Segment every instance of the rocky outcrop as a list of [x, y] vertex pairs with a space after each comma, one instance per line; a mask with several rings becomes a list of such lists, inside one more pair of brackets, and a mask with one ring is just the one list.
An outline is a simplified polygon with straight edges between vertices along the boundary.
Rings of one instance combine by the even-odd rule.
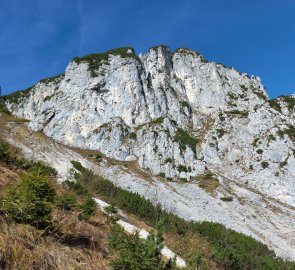
[[259, 191], [282, 202], [295, 206], [295, 190], [294, 97], [281, 97], [275, 100], [269, 100], [266, 92], [258, 77], [251, 77], [234, 69], [212, 62], [208, 62], [196, 52], [186, 49], [178, 49], [172, 53], [164, 46], [150, 48], [148, 54], [137, 56], [131, 48], [116, 49], [104, 53], [74, 59], [68, 66], [64, 75], [40, 81], [28, 91], [5, 97], [7, 107], [15, 115], [30, 120], [29, 127], [36, 131], [40, 131], [59, 142], [79, 148], [97, 150], [111, 158], [124, 161], [136, 160], [141, 168], [169, 180], [187, 179], [189, 181], [209, 169], [215, 171], [236, 182]]

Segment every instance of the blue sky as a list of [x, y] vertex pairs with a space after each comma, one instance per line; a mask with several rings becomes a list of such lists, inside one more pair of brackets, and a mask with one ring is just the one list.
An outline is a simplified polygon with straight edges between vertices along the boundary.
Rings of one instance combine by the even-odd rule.
[[0, 84], [4, 94], [29, 87], [40, 79], [63, 73], [69, 61], [74, 57], [96, 52], [100, 52], [113, 48], [127, 46], [134, 47], [137, 53], [145, 52], [154, 45], [165, 44], [172, 50], [179, 47], [188, 47], [200, 52], [209, 60], [236, 67], [240, 71], [260, 76], [270, 96], [274, 97], [284, 94], [292, 94], [295, 90], [295, 0], [271, 0], [151, 0], [147, 1], [133, 0], [25, 0], [0, 0]]

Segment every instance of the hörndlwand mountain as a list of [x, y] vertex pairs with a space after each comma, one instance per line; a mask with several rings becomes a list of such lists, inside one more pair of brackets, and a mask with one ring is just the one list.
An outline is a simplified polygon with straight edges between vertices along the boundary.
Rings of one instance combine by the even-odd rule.
[[[276, 250], [280, 255], [295, 259], [295, 237], [291, 237], [294, 223], [295, 191], [295, 159], [294, 96], [283, 96], [274, 100], [270, 100], [259, 78], [245, 74], [217, 63], [206, 61], [200, 54], [188, 49], [178, 49], [172, 54], [166, 46], [152, 47], [147, 54], [137, 56], [131, 48], [116, 49], [100, 54], [94, 54], [72, 60], [63, 74], [53, 78], [42, 80], [28, 90], [4, 97], [7, 108], [17, 116], [30, 120], [29, 127], [35, 131], [41, 131], [49, 137], [63, 144], [84, 149], [98, 150], [107, 157], [116, 160], [129, 162], [136, 161], [141, 169], [154, 176], [156, 182], [153, 186], [161, 185], [161, 202], [174, 204], [176, 212], [188, 219], [216, 221], [258, 238]], [[144, 188], [129, 178], [128, 182], [129, 188], [149, 197]], [[253, 213], [249, 216], [243, 205], [252, 206]], [[167, 186], [175, 188], [175, 199]], [[270, 207], [280, 207], [279, 214]]]

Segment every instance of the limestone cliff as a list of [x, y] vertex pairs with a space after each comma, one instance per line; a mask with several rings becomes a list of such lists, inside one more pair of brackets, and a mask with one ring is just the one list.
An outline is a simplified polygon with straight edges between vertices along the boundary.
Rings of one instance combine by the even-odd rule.
[[7, 107], [15, 115], [30, 120], [29, 127], [35, 131], [40, 131], [59, 142], [79, 148], [97, 150], [114, 159], [129, 161], [136, 160], [142, 169], [171, 181], [185, 180], [190, 181], [207, 170], [217, 172], [225, 177], [295, 207], [295, 124], [294, 96], [270, 100], [259, 78], [245, 74], [217, 63], [207, 61], [198, 53], [188, 49], [178, 49], [173, 53], [165, 46], [150, 48], [148, 54], [136, 56], [132, 48], [123, 48], [73, 59], [66, 69], [65, 74], [41, 81], [28, 90], [5, 97]]

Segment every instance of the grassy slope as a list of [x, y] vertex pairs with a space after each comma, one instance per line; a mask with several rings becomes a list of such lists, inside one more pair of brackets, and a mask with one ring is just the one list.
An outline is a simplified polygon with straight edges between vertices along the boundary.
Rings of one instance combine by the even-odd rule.
[[[295, 269], [294, 264], [285, 262], [275, 258], [272, 252], [268, 250], [266, 246], [250, 238], [226, 229], [221, 225], [209, 223], [205, 223], [197, 224], [187, 223], [175, 216], [164, 212], [156, 208], [149, 202], [137, 195], [116, 187], [112, 183], [93, 175], [90, 171], [86, 171], [78, 177], [84, 188], [89, 189], [95, 194], [99, 194], [99, 196], [123, 209], [130, 214], [133, 214], [133, 222], [148, 227], [154, 227], [156, 221], [161, 217], [166, 219], [166, 244], [184, 258], [187, 258], [189, 251], [197, 251], [205, 257], [209, 264], [209, 269]], [[84, 228], [86, 223], [77, 220], [77, 213], [62, 213], [56, 210], [54, 213], [54, 219], [57, 225], [61, 221], [60, 230], [66, 232], [60, 235], [61, 238], [56, 238], [50, 235], [45, 238], [41, 234], [40, 242], [37, 241], [34, 250], [38, 250], [43, 247], [44, 241], [56, 246], [55, 249], [59, 250], [58, 255], [64, 254], [72, 264], [76, 262], [69, 254], [78, 254], [85, 262], [89, 260], [89, 246], [82, 246], [79, 244], [80, 240], [90, 238], [92, 234], [83, 235], [84, 230], [76, 231], [75, 227]], [[18, 224], [8, 224], [2, 220], [1, 231], [5, 232], [0, 237], [2, 240], [2, 247], [17, 234], [13, 230], [16, 228], [22, 227], [29, 235], [35, 230], [31, 227]], [[18, 168], [14, 166], [8, 166], [1, 162], [0, 169], [8, 176], [0, 175], [0, 185], [4, 186], [8, 183], [15, 180], [18, 174], [28, 169], [26, 168]], [[89, 223], [91, 226], [98, 225], [105, 229], [103, 237], [100, 239], [107, 241], [108, 225], [105, 221], [101, 213], [97, 213], [97, 217]], [[103, 253], [104, 257], [99, 260], [107, 265], [110, 255], [107, 253]], [[22, 265], [32, 263], [27, 255], [25, 258], [17, 258], [15, 262], [27, 259], [29, 261], [23, 261]], [[12, 149], [11, 154], [20, 157], [21, 154], [16, 149]], [[76, 268], [79, 269], [90, 269], [91, 266], [86, 263], [84, 268]], [[73, 241], [68, 242], [61, 239], [76, 239]], [[259, 257], [259, 267], [257, 267], [256, 257]], [[27, 243], [23, 246], [19, 246], [21, 250], [26, 248]], [[7, 233], [7, 227], [11, 228], [12, 231]], [[103, 244], [102, 245], [107, 251], [107, 245]], [[62, 226], [70, 224], [69, 228]], [[10, 118], [15, 118], [12, 116], [6, 116]], [[89, 232], [94, 228], [90, 227]], [[238, 267], [234, 267], [238, 262]], [[57, 261], [61, 260], [56, 257]], [[70, 238], [67, 234], [71, 234]], [[65, 252], [70, 250], [70, 253]]]
[[[82, 168], [82, 174], [77, 175], [77, 186], [72, 188], [80, 189], [82, 187], [96, 193], [110, 203], [116, 205], [127, 212], [135, 215], [149, 225], [155, 228], [157, 221], [161, 219], [165, 221], [165, 233], [171, 248], [186, 259], [190, 258], [188, 253], [196, 251], [206, 258], [209, 263], [210, 269], [222, 268], [227, 269], [295, 269], [295, 263], [287, 262], [275, 256], [274, 252], [268, 249], [267, 246], [250, 237], [226, 228], [223, 225], [210, 222], [188, 222], [171, 213], [166, 212], [159, 207], [155, 206], [149, 201], [136, 194], [119, 188], [109, 181], [96, 176], [89, 170]], [[79, 165], [76, 169], [81, 169]]]
[[[39, 230], [32, 226], [15, 222], [5, 215], [0, 210], [0, 269], [54, 269], [58, 270], [67, 269], [87, 270], [94, 269], [110, 269], [109, 264], [111, 257], [108, 247], [108, 237], [110, 229], [110, 225], [105, 216], [100, 211], [96, 211], [95, 215], [88, 221], [82, 221], [78, 219], [79, 214], [78, 211], [66, 211], [54, 206], [52, 216], [53, 226], [49, 231], [45, 230]], [[7, 152], [3, 147], [3, 141], [0, 141], [1, 146], [0, 149], [0, 194], [16, 182], [20, 175], [31, 171], [33, 162], [21, 161], [21, 157], [16, 148], [10, 147]], [[65, 189], [61, 185], [53, 184], [58, 195], [61, 196], [65, 193]], [[55, 184], [54, 177], [50, 177]]]

